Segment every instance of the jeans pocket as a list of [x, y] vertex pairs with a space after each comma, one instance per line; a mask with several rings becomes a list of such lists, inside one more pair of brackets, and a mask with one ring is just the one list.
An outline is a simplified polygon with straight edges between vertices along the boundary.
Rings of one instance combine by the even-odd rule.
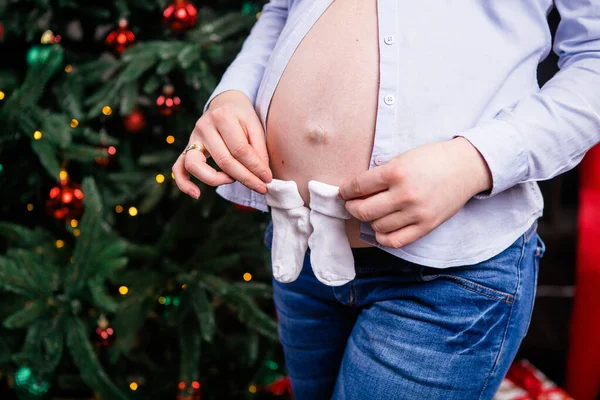
[[[537, 234], [538, 221], [535, 220], [526, 231], [507, 248], [493, 257], [477, 264], [443, 269], [424, 267], [422, 271], [422, 280], [429, 281], [440, 278], [449, 280], [465, 289], [493, 300], [501, 301], [513, 305], [518, 289], [522, 265], [526, 258], [531, 256], [532, 246], [537, 245], [540, 259], [545, 250], [545, 246]], [[537, 238], [538, 242], [533, 242]]]
[[442, 269], [430, 267], [424, 267], [421, 272], [423, 281], [430, 281], [436, 279], [446, 279], [463, 288], [492, 300], [500, 301], [509, 304], [513, 304], [519, 283], [520, 270], [526, 248], [525, 237], [529, 234], [535, 235], [535, 223], [527, 232], [516, 240], [506, 249], [489, 259], [476, 264]]
[[488, 298], [491, 300], [500, 301], [510, 304], [514, 304], [514, 295], [494, 289], [482, 284], [458, 275], [445, 273], [431, 273], [431, 271], [424, 271], [422, 274], [423, 281], [431, 281], [437, 279], [445, 279], [465, 289]]

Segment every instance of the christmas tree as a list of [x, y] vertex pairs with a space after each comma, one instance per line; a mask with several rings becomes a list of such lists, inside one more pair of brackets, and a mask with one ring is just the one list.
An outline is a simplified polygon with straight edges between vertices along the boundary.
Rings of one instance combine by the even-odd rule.
[[259, 16], [263, 3], [219, 0], [195, 4], [188, 0], [124, 1], [24, 0], [0, 2], [0, 228], [0, 398], [5, 399], [242, 399], [289, 396], [277, 334], [276, 317], [271, 297], [269, 255], [262, 239], [268, 215], [228, 203], [207, 187], [197, 202], [178, 191], [170, 169], [183, 148], [210, 94]]

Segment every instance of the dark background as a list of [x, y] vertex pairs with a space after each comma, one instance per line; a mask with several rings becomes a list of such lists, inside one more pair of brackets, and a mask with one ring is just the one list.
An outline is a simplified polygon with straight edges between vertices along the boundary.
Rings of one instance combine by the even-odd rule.
[[[577, 233], [577, 222], [579, 178], [578, 167], [549, 181], [539, 182], [545, 201], [544, 215], [540, 220], [538, 233], [547, 246], [545, 254], [540, 263], [539, 282], [535, 308], [530, 328], [522, 346], [518, 357], [526, 358], [553, 380], [561, 385], [564, 379], [569, 337], [569, 324], [574, 292]], [[541, 86], [558, 71], [557, 63], [558, 57], [552, 52], [544, 62], [540, 64], [538, 71], [538, 79]], [[560, 19], [558, 13], [554, 9], [549, 16], [553, 36]]]

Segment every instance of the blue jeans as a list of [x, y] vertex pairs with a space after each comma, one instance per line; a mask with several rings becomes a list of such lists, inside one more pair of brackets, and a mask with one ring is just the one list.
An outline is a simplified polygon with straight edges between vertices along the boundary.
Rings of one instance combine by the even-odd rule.
[[[354, 248], [356, 279], [342, 286], [327, 287], [316, 279], [310, 266], [310, 248], [306, 254], [302, 273], [296, 281], [286, 284], [273, 281], [280, 340], [283, 347], [286, 365], [296, 400], [335, 400], [438, 399], [449, 400], [492, 399], [516, 354], [529, 326], [535, 297], [539, 262], [545, 251], [545, 244], [537, 234], [537, 221], [508, 248], [492, 258], [479, 264], [445, 269], [436, 269], [415, 264], [395, 257], [377, 248]], [[272, 241], [272, 224], [268, 224], [264, 243], [269, 249]]]

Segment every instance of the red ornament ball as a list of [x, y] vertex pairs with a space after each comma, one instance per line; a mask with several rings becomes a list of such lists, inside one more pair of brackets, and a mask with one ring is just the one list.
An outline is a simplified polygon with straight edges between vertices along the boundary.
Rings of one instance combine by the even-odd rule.
[[269, 392], [276, 396], [281, 396], [285, 394], [292, 394], [291, 384], [289, 376], [285, 376], [276, 380], [265, 387], [265, 391]]
[[145, 123], [145, 119], [143, 114], [140, 110], [136, 108], [130, 115], [124, 117], [123, 120], [124, 125], [127, 131], [131, 133], [136, 133], [144, 129], [146, 124]]
[[157, 106], [158, 110], [162, 115], [167, 116], [171, 115], [180, 108], [181, 102], [180, 98], [174, 95], [174, 89], [172, 85], [165, 85], [163, 89], [163, 94], [158, 97], [156, 101]]
[[52, 188], [49, 193], [49, 197], [46, 202], [46, 211], [58, 220], [68, 220], [76, 218], [80, 216], [82, 212], [83, 206], [82, 200], [84, 196], [79, 185], [65, 183]]
[[5, 29], [4, 28], [4, 24], [2, 23], [0, 23], [0, 40], [1, 42], [4, 38], [4, 33]]
[[115, 339], [115, 333], [113, 328], [109, 326], [109, 321], [104, 316], [100, 316], [98, 320], [93, 342], [98, 347], [108, 347], [114, 343]]
[[176, 399], [179, 400], [200, 400], [200, 384], [198, 381], [194, 381], [189, 384], [183, 381], [180, 381], [178, 387], [179, 390]]
[[135, 41], [135, 36], [133, 32], [128, 29], [128, 24], [127, 20], [122, 18], [119, 22], [118, 28], [110, 32], [106, 38], [105, 43], [111, 48], [118, 54], [121, 54], [124, 50], [132, 45]]
[[189, 0], [176, 0], [168, 6], [163, 12], [164, 23], [169, 26], [172, 31], [176, 33], [181, 33], [191, 28], [196, 24], [198, 17], [197, 9]]
[[110, 146], [103, 149], [105, 154], [104, 156], [100, 157], [96, 157], [95, 161], [98, 165], [102, 166], [106, 166], [108, 165], [113, 161], [116, 154], [116, 149], [114, 146]]

